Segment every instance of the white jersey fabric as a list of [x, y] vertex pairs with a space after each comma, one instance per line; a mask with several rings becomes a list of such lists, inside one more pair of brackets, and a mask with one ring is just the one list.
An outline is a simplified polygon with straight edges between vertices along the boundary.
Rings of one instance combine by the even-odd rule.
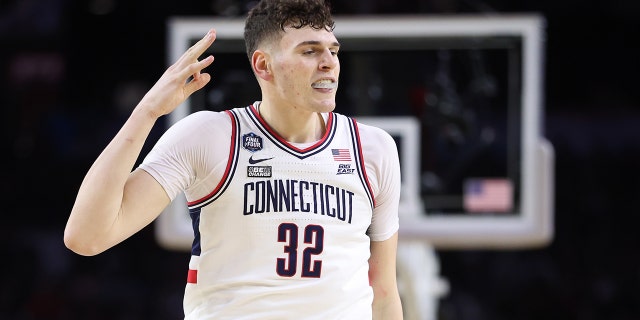
[[389, 239], [398, 229], [398, 205], [400, 194], [400, 170], [395, 142], [384, 130], [358, 123], [353, 119], [334, 112], [323, 114], [327, 130], [322, 139], [312, 144], [302, 145], [287, 142], [269, 127], [260, 116], [257, 102], [251, 106], [219, 112], [201, 111], [191, 114], [175, 124], [163, 135], [140, 166], [162, 185], [171, 199], [184, 191], [195, 231], [184, 301], [185, 319], [371, 319], [373, 294], [368, 279], [369, 242]]

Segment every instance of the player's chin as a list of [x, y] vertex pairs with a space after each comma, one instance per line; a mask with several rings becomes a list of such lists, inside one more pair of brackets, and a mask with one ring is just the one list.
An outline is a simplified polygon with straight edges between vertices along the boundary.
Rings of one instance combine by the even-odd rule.
[[315, 104], [326, 112], [335, 110], [336, 105], [335, 96], [335, 92], [330, 92], [332, 93], [325, 93], [320, 95], [316, 95], [314, 100], [317, 102]]
[[324, 113], [327, 112], [332, 112], [335, 108], [336, 106], [335, 99], [325, 99], [327, 100], [323, 100], [318, 104], [317, 111], [320, 112]]

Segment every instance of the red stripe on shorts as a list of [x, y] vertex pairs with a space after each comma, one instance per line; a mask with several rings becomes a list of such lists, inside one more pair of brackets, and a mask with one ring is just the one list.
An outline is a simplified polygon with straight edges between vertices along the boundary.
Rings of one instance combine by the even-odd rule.
[[191, 283], [196, 284], [197, 282], [197, 270], [190, 269], [188, 270], [187, 283]]

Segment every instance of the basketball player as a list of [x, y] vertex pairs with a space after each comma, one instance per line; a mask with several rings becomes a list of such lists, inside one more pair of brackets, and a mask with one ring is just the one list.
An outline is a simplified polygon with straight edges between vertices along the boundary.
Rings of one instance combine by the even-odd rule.
[[323, 0], [261, 0], [249, 13], [245, 27], [245, 40], [250, 63], [261, 89], [261, 100], [246, 106], [221, 112], [201, 111], [189, 115], [167, 130], [137, 169], [132, 170], [151, 129], [158, 118], [171, 112], [194, 92], [204, 87], [211, 79], [210, 75], [201, 71], [213, 63], [212, 55], [197, 60], [214, 42], [217, 33], [212, 29], [167, 70], [139, 103], [123, 126], [90, 168], [80, 188], [63, 236], [67, 247], [81, 255], [95, 255], [119, 243], [151, 223], [178, 194], [185, 192], [194, 229], [194, 237], [183, 304], [186, 319], [402, 319], [402, 309], [396, 281], [396, 257], [400, 176], [399, 161], [394, 140], [385, 132], [334, 112], [340, 67], [338, 56], [340, 45], [333, 33], [334, 22]]

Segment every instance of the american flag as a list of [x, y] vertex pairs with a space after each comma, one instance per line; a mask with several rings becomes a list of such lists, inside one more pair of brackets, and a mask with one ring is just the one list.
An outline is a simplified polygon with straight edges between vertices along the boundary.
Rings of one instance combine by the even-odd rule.
[[350, 152], [349, 154], [349, 149], [332, 149], [332, 154], [335, 161], [351, 161]]
[[465, 181], [463, 200], [465, 210], [469, 212], [508, 212], [512, 210], [513, 204], [513, 187], [511, 181], [507, 179], [490, 178], [486, 179], [475, 178]]

